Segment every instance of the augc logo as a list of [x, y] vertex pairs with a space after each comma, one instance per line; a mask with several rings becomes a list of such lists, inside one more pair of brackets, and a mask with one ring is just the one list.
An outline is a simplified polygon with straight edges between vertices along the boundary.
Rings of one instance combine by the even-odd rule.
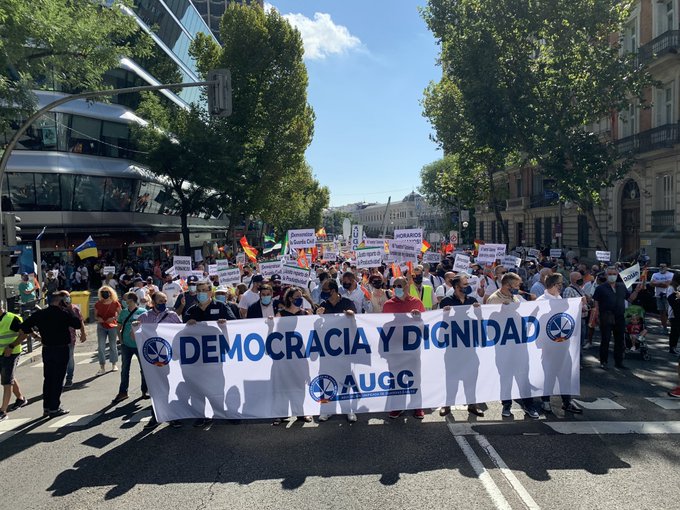
[[322, 374], [313, 379], [310, 383], [309, 390], [310, 395], [315, 402], [326, 403], [332, 401], [338, 392], [338, 385], [335, 379], [328, 375]]
[[146, 340], [143, 346], [143, 356], [148, 363], [161, 367], [169, 364], [172, 358], [172, 347], [170, 343], [164, 339], [159, 337], [153, 337]]
[[569, 315], [565, 313], [560, 313], [553, 316], [547, 321], [546, 331], [549, 338], [553, 341], [559, 343], [567, 341], [573, 335], [575, 328], [575, 320]]

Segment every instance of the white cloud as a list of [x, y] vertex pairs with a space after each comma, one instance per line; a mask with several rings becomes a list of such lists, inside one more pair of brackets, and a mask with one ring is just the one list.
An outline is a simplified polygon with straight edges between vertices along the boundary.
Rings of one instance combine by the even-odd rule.
[[[351, 34], [347, 27], [336, 24], [328, 13], [315, 12], [313, 19], [301, 14], [292, 13], [281, 15], [300, 31], [303, 41], [306, 59], [321, 60], [332, 55], [341, 55], [353, 50], [359, 50], [362, 46], [361, 39]], [[265, 3], [265, 9], [276, 8], [269, 3]]]

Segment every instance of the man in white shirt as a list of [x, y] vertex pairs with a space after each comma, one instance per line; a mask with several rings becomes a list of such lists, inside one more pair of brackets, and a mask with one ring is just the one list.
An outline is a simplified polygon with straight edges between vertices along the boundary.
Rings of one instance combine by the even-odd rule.
[[167, 308], [174, 308], [176, 300], [183, 291], [181, 285], [176, 281], [175, 281], [171, 275], [165, 275], [165, 282], [162, 288], [162, 292], [167, 295]]
[[436, 301], [438, 305], [447, 294], [448, 292], [453, 290], [451, 283], [453, 279], [457, 274], [453, 272], [447, 272], [444, 276], [444, 283], [436, 288], [435, 295]]
[[657, 305], [657, 309], [660, 315], [661, 323], [665, 331], [667, 330], [668, 318], [668, 294], [674, 292], [671, 286], [671, 282], [673, 278], [673, 273], [667, 270], [667, 264], [659, 264], [659, 272], [653, 274], [650, 283], [655, 290], [655, 294]]
[[239, 303], [239, 310], [241, 317], [245, 319], [247, 316], [248, 308], [260, 299], [259, 288], [263, 281], [263, 275], [253, 275], [251, 281], [251, 288], [246, 291], [241, 297]]

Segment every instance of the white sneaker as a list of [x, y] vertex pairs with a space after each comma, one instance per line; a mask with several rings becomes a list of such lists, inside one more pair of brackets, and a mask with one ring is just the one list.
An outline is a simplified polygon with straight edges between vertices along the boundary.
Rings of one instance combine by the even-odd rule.
[[546, 413], [550, 413], [552, 412], [551, 403], [549, 402], [542, 402], [542, 410]]
[[347, 414], [347, 418], [348, 422], [356, 422], [357, 420], [357, 415], [352, 411]]
[[319, 422], [323, 422], [327, 421], [330, 417], [330, 415], [328, 414], [321, 414], [320, 416], [319, 414], [318, 420]]
[[118, 365], [114, 363], [112, 366], [112, 370], [113, 372], [117, 372], [119, 370], [117, 366]]
[[102, 367], [97, 371], [96, 375], [102, 375], [106, 374], [106, 371], [104, 367]]

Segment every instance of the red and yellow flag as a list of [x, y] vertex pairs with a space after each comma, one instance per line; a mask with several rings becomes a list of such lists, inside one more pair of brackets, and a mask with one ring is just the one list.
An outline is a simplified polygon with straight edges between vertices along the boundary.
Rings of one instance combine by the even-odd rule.
[[422, 241], [421, 252], [424, 253], [430, 249], [431, 245], [425, 240]]
[[327, 237], [327, 235], [324, 227], [322, 227], [316, 232], [316, 236], [319, 237]]
[[476, 257], [478, 256], [479, 248], [479, 246], [486, 244], [481, 240], [475, 240], [474, 243], [474, 247], [473, 256]]
[[392, 268], [393, 277], [395, 278], [404, 276], [399, 265], [394, 263], [393, 262], [391, 266]]
[[455, 246], [452, 244], [450, 243], [445, 246], [445, 254], [451, 253], [455, 250]]
[[313, 262], [317, 261], [319, 253], [318, 250], [317, 246], [315, 246], [311, 248], [312, 263]]
[[256, 249], [249, 245], [247, 238], [244, 236], [240, 239], [240, 243], [247, 257], [253, 262], [257, 262], [257, 258], [258, 252]]
[[309, 269], [309, 265], [307, 257], [304, 249], [299, 249], [298, 252], [298, 257], [297, 261], [298, 265], [302, 268]]

